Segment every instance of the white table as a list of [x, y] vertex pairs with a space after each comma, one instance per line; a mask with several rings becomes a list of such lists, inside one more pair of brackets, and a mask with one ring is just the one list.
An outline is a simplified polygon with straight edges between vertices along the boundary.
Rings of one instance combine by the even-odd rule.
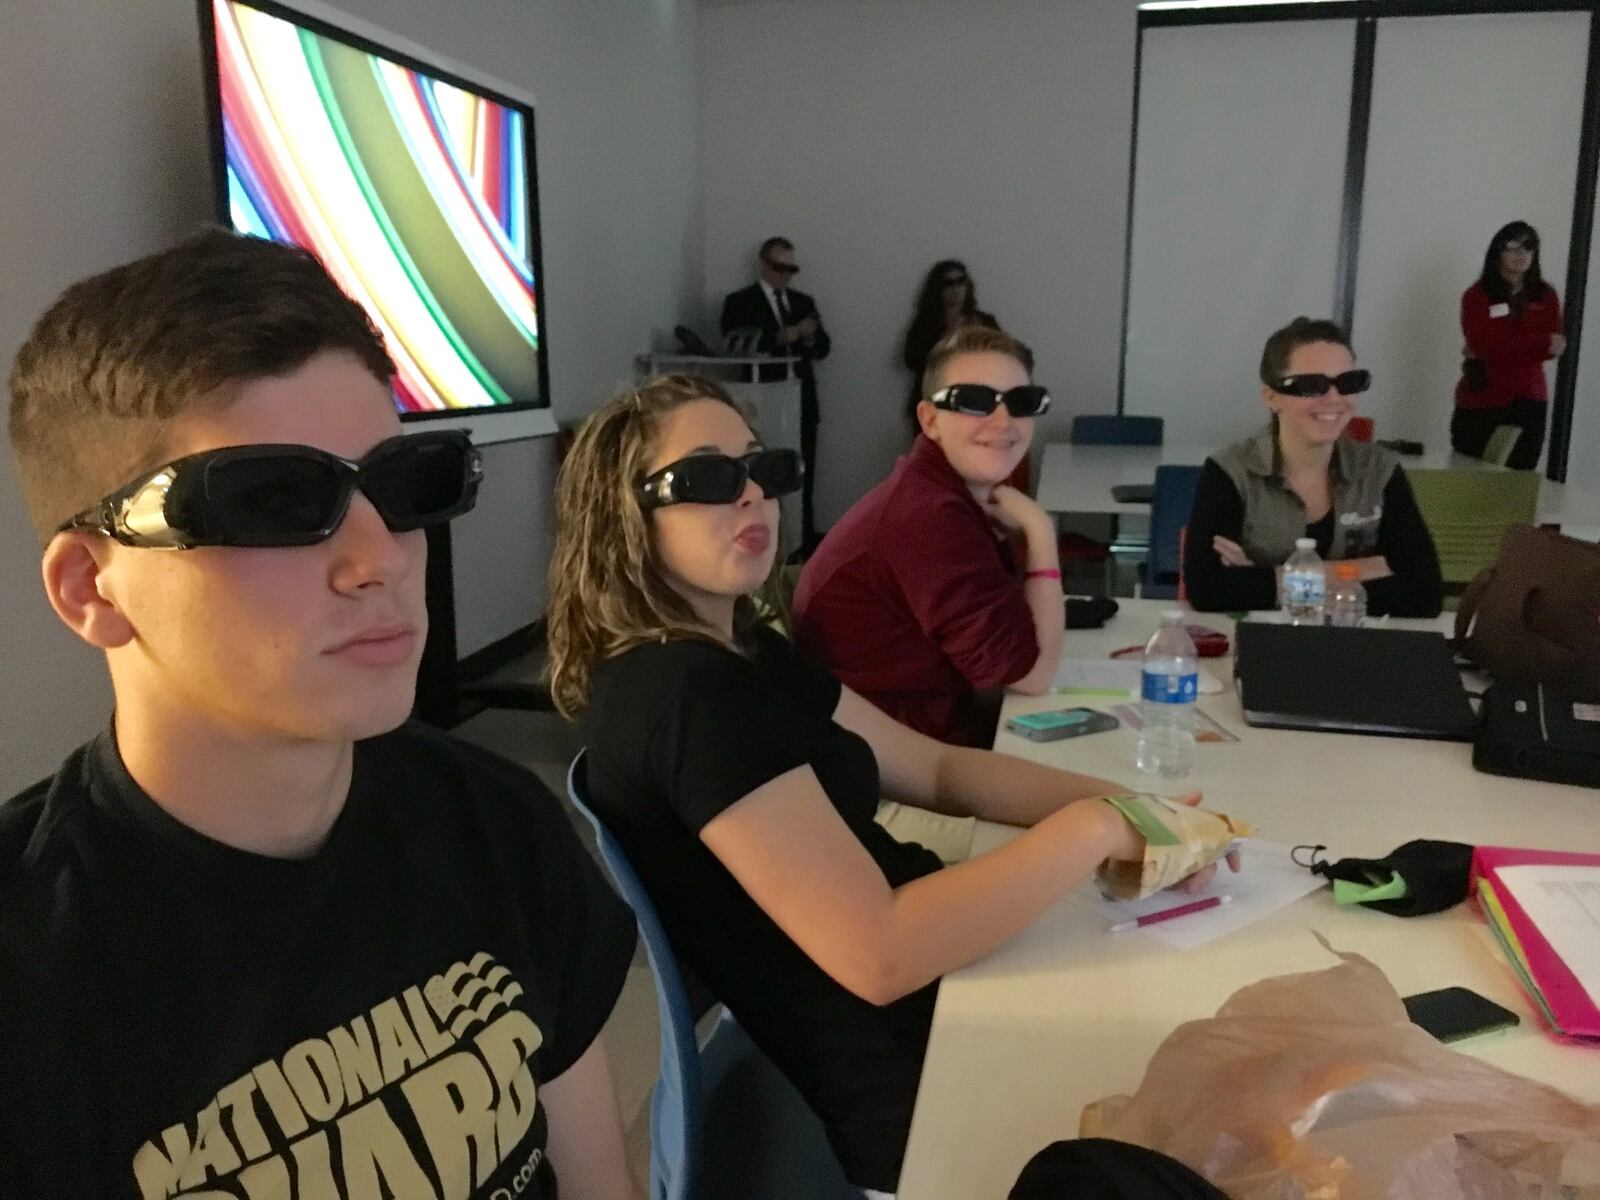
[[[1113, 446], [1048, 443], [1045, 448], [1036, 497], [1041, 507], [1051, 514], [1150, 515], [1149, 503], [1120, 503], [1111, 496], [1112, 486], [1120, 484], [1151, 484], [1158, 465], [1201, 465], [1218, 447], [1212, 446], [1178, 445], [1146, 446]], [[1587, 530], [1600, 525], [1600, 496], [1542, 478], [1538, 506], [1538, 522]], [[1502, 470], [1493, 464], [1446, 449], [1435, 449], [1421, 456], [1401, 458], [1406, 469], [1443, 468], [1462, 470]]]
[[[1467, 986], [1513, 1009], [1524, 1023], [1512, 1032], [1461, 1047], [1468, 1053], [1564, 1089], [1587, 1102], [1600, 1102], [1600, 1050], [1566, 1047], [1546, 1035], [1480, 916], [1470, 904], [1434, 916], [1406, 919], [1337, 906], [1324, 889], [1245, 930], [1185, 954], [1139, 933], [1109, 935], [1093, 913], [1064, 901], [994, 955], [943, 980], [899, 1191], [908, 1200], [964, 1200], [1005, 1195], [1029, 1157], [1052, 1140], [1076, 1136], [1083, 1106], [1109, 1095], [1135, 1092], [1150, 1056], [1176, 1024], [1210, 1015], [1239, 987], [1267, 976], [1334, 966], [1310, 931], [1376, 962], [1402, 995], [1449, 985]], [[1600, 852], [1600, 791], [1500, 778], [1474, 772], [1466, 744], [1248, 728], [1231, 685], [1231, 658], [1201, 664], [1229, 685], [1223, 693], [1201, 697], [1200, 708], [1240, 738], [1239, 743], [1199, 745], [1195, 773], [1183, 784], [1205, 790], [1207, 805], [1251, 821], [1264, 838], [1289, 844], [1325, 842], [1332, 858], [1383, 854], [1416, 837]], [[1042, 745], [1000, 733], [996, 749], [1133, 784], [1133, 733], [1125, 729]], [[1145, 639], [1157, 624], [1158, 601], [1124, 601], [1122, 611], [1105, 631], [1068, 632], [1068, 656], [1096, 656]], [[1077, 703], [1112, 705], [1115, 700], [1010, 697], [1004, 715]], [[998, 845], [1016, 832], [980, 824], [973, 853]], [[1231, 624], [1208, 613], [1196, 621], [1231, 631]]]

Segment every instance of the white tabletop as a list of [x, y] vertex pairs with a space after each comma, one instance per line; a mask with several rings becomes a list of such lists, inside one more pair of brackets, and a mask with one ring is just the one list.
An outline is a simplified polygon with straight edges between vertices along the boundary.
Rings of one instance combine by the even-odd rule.
[[[1323, 889], [1241, 932], [1185, 954], [1138, 933], [1111, 935], [1091, 911], [1064, 901], [986, 960], [946, 977], [941, 987], [899, 1192], [911, 1200], [965, 1200], [1005, 1195], [1029, 1157], [1051, 1141], [1076, 1136], [1083, 1106], [1112, 1094], [1135, 1092], [1150, 1056], [1176, 1024], [1211, 1015], [1236, 989], [1266, 976], [1335, 966], [1310, 931], [1375, 961], [1402, 995], [1455, 984], [1471, 988], [1519, 1013], [1524, 1023], [1512, 1032], [1461, 1047], [1465, 1052], [1560, 1087], [1588, 1102], [1600, 1102], [1600, 1051], [1561, 1045], [1546, 1035], [1483, 921], [1469, 903], [1430, 917], [1403, 919], [1361, 909], [1341, 909]], [[1255, 823], [1261, 836], [1283, 844], [1326, 843], [1330, 858], [1384, 854], [1413, 837], [1600, 852], [1600, 791], [1481, 775], [1470, 766], [1470, 745], [1248, 728], [1231, 685], [1231, 658], [1204, 660], [1202, 666], [1229, 685], [1221, 694], [1201, 696], [1200, 709], [1241, 738], [1238, 743], [1201, 745], [1187, 788], [1203, 789], [1206, 805]], [[995, 749], [1134, 784], [1132, 732], [1119, 730], [1040, 745], [1001, 732]], [[1106, 630], [1068, 632], [1067, 656], [1099, 656], [1149, 637], [1164, 603], [1125, 600], [1118, 616]], [[1009, 697], [1004, 715], [1074, 704], [1115, 704], [1076, 697]], [[975, 854], [1016, 834], [1000, 826], [979, 825]], [[1231, 623], [1208, 613], [1195, 621], [1232, 632]]]
[[[1150, 515], [1149, 503], [1121, 503], [1113, 499], [1110, 489], [1117, 484], [1152, 484], [1157, 465], [1201, 465], [1218, 447], [1189, 445], [1136, 446], [1081, 445], [1052, 442], [1045, 446], [1036, 498], [1045, 512], [1061, 514]], [[1585, 529], [1600, 526], [1600, 496], [1546, 480], [1541, 482], [1538, 510], [1538, 522]], [[1502, 470], [1477, 458], [1458, 454], [1446, 448], [1436, 448], [1421, 456], [1401, 459], [1406, 469], [1443, 468], [1462, 470]]]

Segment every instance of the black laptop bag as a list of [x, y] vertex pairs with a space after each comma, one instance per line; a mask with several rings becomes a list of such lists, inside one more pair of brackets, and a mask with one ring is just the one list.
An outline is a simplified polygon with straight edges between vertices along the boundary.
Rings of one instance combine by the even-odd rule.
[[1600, 695], [1588, 702], [1540, 684], [1522, 685], [1501, 681], [1492, 685], [1484, 695], [1482, 723], [1473, 754], [1473, 767], [1487, 773], [1600, 788]]

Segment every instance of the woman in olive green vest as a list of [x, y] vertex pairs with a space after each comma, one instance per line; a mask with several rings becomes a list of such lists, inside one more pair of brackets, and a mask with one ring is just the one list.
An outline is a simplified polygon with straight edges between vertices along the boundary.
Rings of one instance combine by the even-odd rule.
[[1442, 607], [1442, 583], [1436, 550], [1396, 455], [1385, 447], [1355, 441], [1344, 435], [1360, 395], [1371, 385], [1370, 373], [1357, 367], [1348, 336], [1335, 322], [1300, 317], [1268, 338], [1261, 361], [1262, 398], [1269, 412], [1269, 423], [1255, 435], [1230, 445], [1206, 461], [1198, 484], [1186, 542], [1184, 573], [1190, 602], [1199, 611], [1239, 611], [1277, 607], [1279, 569], [1299, 537], [1312, 537], [1324, 562], [1355, 561], [1368, 596], [1369, 613], [1433, 617]]

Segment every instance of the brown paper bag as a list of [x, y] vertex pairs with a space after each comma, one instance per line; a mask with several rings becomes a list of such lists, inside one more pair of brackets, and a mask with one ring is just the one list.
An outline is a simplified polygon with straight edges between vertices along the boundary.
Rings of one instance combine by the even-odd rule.
[[1142, 861], [1110, 860], [1099, 869], [1098, 878], [1102, 891], [1114, 899], [1132, 900], [1146, 897], [1173, 885], [1222, 857], [1237, 838], [1251, 835], [1255, 828], [1222, 814], [1207, 811], [1153, 795], [1142, 794], [1107, 797], [1108, 802], [1118, 809], [1146, 842]]

